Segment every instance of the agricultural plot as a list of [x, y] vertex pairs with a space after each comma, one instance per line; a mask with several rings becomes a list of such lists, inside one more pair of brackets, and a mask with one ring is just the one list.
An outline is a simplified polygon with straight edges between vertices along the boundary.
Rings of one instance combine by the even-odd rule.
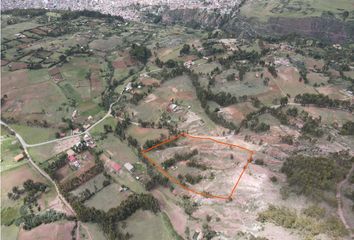
[[243, 102], [245, 103], [240, 103], [232, 105], [222, 108], [220, 108], [219, 114], [221, 114], [225, 119], [234, 123], [237, 125], [238, 125], [245, 119], [246, 115], [254, 111], [256, 111], [256, 108], [249, 102]]
[[108, 134], [106, 140], [99, 143], [99, 144], [111, 158], [114, 161], [122, 165], [127, 162], [132, 163], [132, 164], [136, 162], [137, 162], [137, 158], [135, 154], [130, 147], [126, 144], [119, 140], [119, 138], [112, 135], [112, 134]]
[[120, 192], [120, 188], [122, 187], [115, 183], [111, 183], [111, 184], [105, 187], [92, 197], [88, 200], [85, 203], [86, 206], [91, 207], [105, 211], [107, 211], [112, 208], [116, 207], [131, 194], [128, 190], [128, 192]]
[[23, 162], [25, 161], [16, 163], [14, 160], [14, 157], [19, 154], [22, 153], [22, 149], [20, 148], [20, 144], [17, 140], [15, 136], [11, 135], [3, 128], [1, 128], [1, 137], [0, 141], [1, 149], [1, 162], [0, 164], [1, 168], [1, 172], [14, 168], [23, 164], [25, 163]]
[[160, 239], [164, 239], [169, 240], [176, 239], [174, 233], [174, 232], [166, 218], [161, 213], [157, 214], [154, 214], [149, 211], [145, 211], [139, 210], [122, 223], [120, 225], [124, 232], [127, 232], [133, 235], [131, 239], [135, 240], [144, 239], [149, 240]]
[[71, 231], [74, 227], [75, 224], [72, 220], [71, 222], [67, 221], [62, 221], [64, 222], [60, 222], [45, 224], [43, 224], [29, 231], [28, 231], [21, 229], [18, 235], [19, 239], [24, 240], [38, 239], [59, 240], [66, 240], [72, 238]]
[[309, 93], [316, 93], [316, 92], [313, 87], [309, 85], [299, 81], [300, 76], [299, 72], [296, 68], [292, 67], [287, 67], [284, 66], [277, 68], [278, 72], [278, 77], [273, 79], [276, 84], [280, 89], [283, 94], [288, 94], [293, 97], [298, 94]]
[[[198, 195], [209, 198], [230, 199], [233, 195], [244, 172], [247, 168], [248, 164], [252, 159], [253, 151], [247, 149], [239, 146], [220, 141], [216, 138], [212, 138], [201, 136], [193, 136], [186, 134], [182, 134], [161, 143], [168, 146], [160, 149], [153, 147], [143, 151], [145, 158], [173, 183], [178, 185], [178, 192]], [[166, 144], [173, 144], [171, 147]]]
[[34, 144], [50, 140], [55, 139], [55, 133], [56, 129], [50, 128], [32, 127], [24, 125], [14, 124], [10, 126], [23, 137], [27, 144]]
[[215, 128], [215, 124], [207, 117], [204, 110], [201, 106], [193, 86], [190, 80], [187, 76], [180, 76], [167, 81], [157, 88], [136, 106], [131, 106], [131, 110], [134, 114], [135, 120], [142, 119], [148, 121], [156, 122], [159, 120], [162, 113], [167, 112], [168, 107], [172, 100], [175, 101], [181, 111], [178, 111], [170, 114], [174, 121], [183, 125], [183, 119], [188, 122], [188, 115], [186, 120], [185, 118], [188, 111], [192, 112], [192, 116], [196, 116], [196, 121], [202, 121], [202, 128], [206, 128], [210, 130]]
[[[8, 192], [12, 191], [13, 187], [17, 187], [22, 188], [22, 184], [27, 180], [30, 179], [36, 182], [41, 182], [46, 184], [51, 187], [49, 183], [35, 170], [27, 162], [26, 164], [13, 168], [7, 171], [1, 172], [1, 199], [2, 211], [1, 209], [2, 224], [7, 225], [11, 225], [16, 218], [20, 217], [20, 209], [23, 204], [23, 196], [16, 200], [12, 200], [8, 198]], [[43, 194], [40, 197], [38, 202], [42, 209], [47, 209], [55, 197], [55, 190], [51, 188], [49, 192]], [[12, 225], [4, 231], [10, 231], [14, 235], [16, 231]]]
[[142, 145], [148, 140], [153, 140], [157, 139], [161, 137], [161, 135], [167, 136], [168, 135], [168, 131], [165, 129], [144, 128], [133, 125], [128, 128], [127, 133], [131, 136], [138, 140], [138, 142]]
[[352, 121], [354, 116], [353, 113], [347, 112], [347, 111], [332, 109], [327, 109], [323, 108], [309, 107], [296, 106], [300, 111], [303, 110], [307, 112], [312, 116], [317, 118], [321, 116], [321, 122], [324, 124], [330, 124], [337, 123], [340, 125], [348, 121]]
[[65, 183], [70, 181], [71, 179], [75, 177], [79, 177], [84, 174], [93, 167], [95, 166], [95, 160], [93, 154], [88, 151], [84, 151], [77, 155], [76, 156], [77, 161], [81, 164], [80, 165], [77, 169], [67, 164], [61, 168], [57, 170], [55, 174], [55, 178], [61, 183]]

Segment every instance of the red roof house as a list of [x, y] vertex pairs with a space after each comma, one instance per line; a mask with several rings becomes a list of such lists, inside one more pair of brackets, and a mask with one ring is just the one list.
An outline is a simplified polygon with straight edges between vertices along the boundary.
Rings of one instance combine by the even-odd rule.
[[117, 163], [113, 162], [111, 164], [111, 168], [117, 172], [121, 169], [121, 165]]
[[76, 157], [74, 155], [70, 155], [68, 158], [69, 161], [72, 162], [76, 161]]

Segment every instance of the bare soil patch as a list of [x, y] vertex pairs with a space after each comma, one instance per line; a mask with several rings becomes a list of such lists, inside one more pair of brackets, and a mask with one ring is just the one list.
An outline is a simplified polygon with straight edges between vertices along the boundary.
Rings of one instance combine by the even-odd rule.
[[43, 224], [29, 231], [28, 231], [21, 229], [19, 233], [18, 239], [21, 240], [34, 240], [32, 239], [41, 240], [64, 240], [71, 239], [71, 230], [72, 230], [74, 226], [74, 222], [66, 222], [58, 223], [60, 222], [57, 223]]

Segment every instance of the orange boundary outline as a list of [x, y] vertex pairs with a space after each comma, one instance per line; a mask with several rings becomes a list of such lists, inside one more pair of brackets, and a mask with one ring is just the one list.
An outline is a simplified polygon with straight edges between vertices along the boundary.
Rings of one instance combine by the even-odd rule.
[[[247, 169], [249, 164], [252, 160], [252, 157], [255, 152], [251, 150], [241, 146], [234, 144], [223, 142], [215, 139], [208, 136], [196, 136], [190, 135], [186, 133], [182, 133], [180, 134], [169, 138], [147, 149], [143, 149], [141, 152], [144, 158], [148, 160], [150, 164], [158, 170], [162, 174], [172, 182], [176, 184], [186, 190], [195, 194], [208, 198], [231, 200], [233, 195], [234, 194], [239, 183], [244, 173]], [[247, 161], [243, 168], [242, 172], [238, 177], [229, 195], [215, 195], [203, 192], [198, 191], [188, 187], [180, 182], [179, 180], [171, 175], [159, 164], [153, 159], [147, 156], [146, 153], [156, 148], [165, 144], [176, 140], [181, 137], [191, 138], [195, 139], [208, 140], [221, 144], [232, 147], [236, 147], [240, 149], [249, 153], [249, 156]]]

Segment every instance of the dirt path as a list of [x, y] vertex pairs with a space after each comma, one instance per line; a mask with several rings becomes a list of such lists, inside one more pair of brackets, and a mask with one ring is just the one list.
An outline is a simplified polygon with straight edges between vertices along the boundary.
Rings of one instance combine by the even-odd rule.
[[344, 215], [343, 211], [343, 207], [342, 200], [343, 196], [342, 189], [343, 185], [347, 182], [349, 178], [354, 171], [354, 164], [353, 164], [351, 169], [344, 180], [341, 181], [337, 186], [337, 191], [336, 196], [338, 204], [338, 206], [337, 213], [339, 217], [343, 224], [350, 234], [351, 238], [353, 238], [354, 240], [354, 233], [348, 223]]

